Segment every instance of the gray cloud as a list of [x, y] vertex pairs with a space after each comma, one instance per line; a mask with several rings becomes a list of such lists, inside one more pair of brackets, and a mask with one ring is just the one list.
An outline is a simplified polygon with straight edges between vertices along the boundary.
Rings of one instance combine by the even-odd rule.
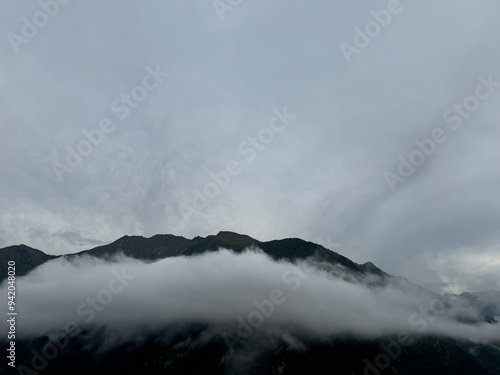
[[[407, 156], [414, 148], [414, 139], [427, 137], [434, 128], [443, 125], [443, 111], [473, 92], [478, 76], [491, 74], [500, 81], [500, 55], [496, 46], [498, 3], [493, 1], [401, 1], [405, 9], [348, 65], [338, 45], [353, 42], [355, 27], [362, 27], [373, 18], [369, 11], [385, 9], [386, 1], [352, 2], [255, 1], [242, 3], [222, 23], [210, 2], [113, 2], [71, 1], [16, 54], [6, 37], [9, 32], [21, 33], [22, 17], [31, 17], [40, 7], [35, 3], [13, 3], [0, 16], [1, 52], [0, 73], [0, 180], [0, 246], [23, 243], [53, 254], [75, 252], [93, 246], [93, 241], [110, 242], [125, 234], [173, 233], [191, 237], [231, 229], [264, 240], [295, 236], [311, 240], [330, 235], [343, 247], [338, 251], [358, 262], [372, 261], [389, 273], [402, 275], [436, 290], [455, 286], [447, 262], [427, 262], [457, 253], [465, 259], [499, 258], [500, 223], [498, 159], [498, 93], [485, 103], [394, 194], [388, 189], [382, 173], [396, 168], [398, 155]], [[287, 106], [298, 118], [277, 138], [200, 213], [183, 225], [179, 205], [191, 202], [194, 190], [211, 180], [207, 171], [221, 171], [231, 159], [238, 158], [238, 144], [268, 124], [272, 109]], [[111, 102], [132, 89], [142, 79], [145, 67], [158, 64], [172, 75], [123, 121], [115, 121], [117, 128], [59, 184], [50, 163], [64, 160], [67, 147], [74, 147], [82, 138], [82, 131], [96, 128], [103, 117], [112, 117]], [[460, 290], [486, 289], [499, 286], [498, 262], [470, 270], [465, 262], [458, 262], [456, 273], [460, 275]]]
[[[276, 262], [257, 250], [248, 251], [240, 255], [224, 250], [199, 256], [169, 258], [149, 264], [123, 257], [110, 262], [90, 257], [79, 257], [70, 261], [59, 259], [47, 262], [26, 276], [18, 278], [16, 286], [20, 292], [16, 302], [21, 337], [28, 337], [62, 329], [69, 322], [74, 322], [82, 329], [103, 326], [114, 331], [115, 340], [125, 339], [139, 328], [141, 333], [154, 332], [166, 326], [193, 322], [237, 329], [241, 319], [249, 322], [266, 300], [268, 314], [257, 323], [257, 331], [277, 329], [292, 335], [308, 335], [325, 338], [340, 334], [352, 334], [364, 337], [374, 337], [405, 332], [418, 333], [437, 333], [453, 337], [486, 340], [499, 338], [499, 326], [488, 324], [463, 324], [453, 319], [458, 316], [474, 319], [478, 317], [477, 312], [464, 305], [456, 304], [448, 310], [430, 294], [402, 281], [395, 282], [384, 288], [369, 288], [363, 283], [349, 282], [311, 265]], [[3, 283], [0, 292], [6, 294], [7, 284]], [[268, 301], [277, 301], [270, 309]]]

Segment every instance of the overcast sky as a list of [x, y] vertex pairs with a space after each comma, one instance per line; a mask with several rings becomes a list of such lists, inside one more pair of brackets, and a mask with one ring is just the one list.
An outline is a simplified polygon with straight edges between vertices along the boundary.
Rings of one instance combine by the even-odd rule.
[[[338, 243], [337, 251], [357, 262], [372, 261], [390, 274], [401, 275], [430, 289], [455, 291], [500, 288], [500, 155], [499, 142], [500, 62], [498, 13], [500, 6], [497, 0], [388, 1], [266, 1], [262, 0], [224, 1], [214, 4], [212, 0], [164, 1], [74, 0], [64, 5], [45, 7], [52, 16], [45, 16], [37, 2], [8, 2], [0, 16], [0, 247], [23, 243], [51, 254], [75, 252], [113, 241], [123, 235], [169, 233], [191, 237], [232, 230], [263, 240], [290, 237]], [[416, 140], [433, 137], [442, 142], [428, 146], [432, 152], [406, 177], [399, 175], [400, 155], [407, 161], [411, 153], [419, 164]], [[214, 191], [210, 174], [229, 169], [233, 174], [218, 175], [225, 186]], [[102, 126], [108, 133], [94, 132], [96, 145], [89, 149], [84, 133]], [[86, 154], [72, 168], [66, 161], [70, 149]], [[386, 27], [378, 26], [371, 11], [387, 10], [376, 16]], [[192, 201], [207, 188], [211, 197]], [[262, 136], [255, 147], [248, 138]], [[120, 102], [133, 92], [132, 102]], [[453, 103], [466, 105], [459, 113]], [[358, 36], [365, 29], [374, 36]]]

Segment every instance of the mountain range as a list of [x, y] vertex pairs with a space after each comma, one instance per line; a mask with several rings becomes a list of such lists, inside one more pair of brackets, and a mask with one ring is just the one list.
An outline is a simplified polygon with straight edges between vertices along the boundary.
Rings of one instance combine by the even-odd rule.
[[[251, 364], [240, 368], [231, 357], [222, 333], [216, 332], [200, 346], [186, 347], [185, 342], [199, 340], [207, 331], [206, 324], [193, 322], [182, 327], [165, 327], [154, 334], [146, 334], [140, 346], [125, 341], [102, 354], [96, 347], [106, 339], [102, 330], [85, 329], [69, 343], [67, 348], [50, 363], [47, 374], [202, 374], [248, 373], [255, 374], [379, 374], [384, 373], [407, 374], [500, 374], [500, 338], [491, 342], [481, 342], [452, 338], [430, 333], [413, 335], [414, 344], [396, 356], [394, 363], [385, 368], [365, 359], [380, 355], [380, 341], [392, 342], [396, 339], [389, 334], [381, 338], [366, 337], [344, 334], [326, 339], [305, 336], [301, 339], [308, 344], [304, 347], [295, 347], [282, 338], [274, 341], [272, 349], [258, 352]], [[387, 274], [372, 263], [358, 264], [339, 254], [320, 245], [295, 238], [263, 242], [242, 234], [224, 231], [214, 235], [190, 239], [168, 234], [146, 238], [139, 236], [125, 236], [109, 244], [72, 254], [51, 255], [24, 245], [11, 246], [0, 250], [0, 283], [7, 279], [7, 261], [15, 261], [17, 277], [25, 276], [40, 266], [57, 259], [73, 260], [84, 257], [91, 257], [113, 262], [119, 255], [150, 263], [173, 257], [194, 257], [217, 252], [221, 247], [240, 255], [249, 249], [258, 249], [274, 261], [295, 264], [301, 261], [309, 262], [317, 269], [350, 283], [360, 283], [372, 290], [382, 290], [389, 285], [409, 295], [424, 295], [431, 299], [440, 299], [451, 313], [458, 306], [465, 307], [474, 314], [457, 313], [452, 317], [458, 322], [472, 326], [483, 324], [497, 325], [500, 320], [500, 292], [494, 290], [454, 295], [440, 295], [420, 287], [403, 278]], [[33, 348], [42, 348], [50, 342], [48, 336], [41, 335], [35, 338], [18, 340], [19, 360], [29, 364]], [[173, 341], [166, 344], [159, 338], [176, 331]], [[0, 372], [11, 370], [1, 363]], [[246, 356], [255, 355], [245, 351]]]
[[[360, 265], [339, 254], [327, 249], [320, 245], [294, 238], [262, 242], [245, 235], [227, 231], [222, 231], [215, 235], [210, 235], [206, 237], [196, 237], [190, 240], [181, 236], [167, 234], [154, 236], [150, 238], [139, 236], [125, 236], [107, 245], [97, 247], [76, 253], [56, 256], [46, 254], [23, 244], [0, 249], [0, 263], [5, 264], [10, 260], [15, 261], [18, 268], [16, 272], [18, 277], [24, 275], [47, 261], [58, 258], [69, 258], [88, 255], [98, 258], [108, 259], [118, 254], [122, 254], [132, 258], [147, 261], [153, 261], [169, 257], [198, 255], [207, 252], [216, 251], [220, 248], [226, 248], [239, 253], [252, 246], [259, 248], [274, 259], [291, 261], [315, 257], [329, 263], [341, 265], [356, 275], [372, 273], [373, 274], [389, 276], [370, 262]], [[7, 278], [7, 270], [4, 266], [0, 271], [0, 282]]]

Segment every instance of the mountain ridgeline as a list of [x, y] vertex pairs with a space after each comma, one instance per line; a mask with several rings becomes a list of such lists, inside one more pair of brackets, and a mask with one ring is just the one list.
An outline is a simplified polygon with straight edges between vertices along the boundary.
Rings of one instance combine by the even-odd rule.
[[[233, 347], [228, 343], [227, 332], [235, 332], [232, 318], [229, 326], [186, 319], [181, 322], [173, 320], [157, 329], [129, 335], [126, 340], [118, 339], [103, 326], [80, 324], [79, 333], [70, 337], [59, 328], [53, 332], [16, 338], [17, 363], [27, 368], [14, 370], [1, 361], [0, 373], [49, 374], [145, 374], [239, 374], [300, 375], [304, 374], [375, 375], [385, 374], [428, 375], [500, 375], [500, 337], [490, 342], [475, 341], [431, 332], [415, 331], [411, 335], [411, 344], [399, 345], [402, 336], [384, 332], [379, 335], [358, 335], [347, 331], [332, 335], [314, 335], [293, 326], [296, 322], [281, 326], [278, 331], [256, 330], [252, 336]], [[189, 261], [197, 261], [199, 255], [213, 253], [223, 248], [239, 254], [249, 249], [259, 249], [273, 260], [288, 263], [308, 262], [332, 279], [341, 279], [350, 285], [361, 285], [377, 298], [382, 298], [386, 289], [396, 289], [401, 293], [389, 302], [389, 309], [397, 309], [402, 295], [419, 300], [423, 295], [430, 300], [440, 299], [452, 318], [470, 328], [497, 326], [500, 316], [500, 292], [490, 291], [449, 296], [442, 296], [413, 284], [404, 278], [388, 275], [372, 263], [358, 264], [339, 254], [320, 245], [295, 238], [263, 242], [245, 235], [224, 231], [214, 235], [190, 239], [168, 234], [146, 238], [139, 236], [125, 236], [109, 244], [76, 253], [56, 256], [49, 255], [25, 245], [11, 246], [0, 250], [0, 282], [4, 289], [8, 261], [16, 261], [16, 275], [21, 278], [45, 263], [60, 259], [75, 260], [79, 257], [93, 257], [112, 262], [120, 262], [121, 255], [142, 261], [147, 267], [161, 259], [186, 256]], [[332, 300], [342, 310], [364, 298], [349, 290], [349, 294]], [[310, 314], [310, 307], [316, 303], [320, 310], [324, 308], [321, 298], [314, 299], [307, 294], [309, 305], [305, 306], [306, 315]], [[475, 314], [453, 315], [454, 306], [468, 306]], [[182, 287], [173, 282], [174, 288], [163, 296], [167, 302]], [[194, 303], [179, 306], [187, 312], [200, 306]], [[203, 280], [198, 273], [191, 273], [195, 284], [202, 284]], [[152, 299], [152, 310], [162, 306], [157, 300]], [[140, 297], [147, 288], [155, 285], [145, 284], [145, 288], [140, 289]], [[221, 291], [214, 291], [214, 299], [220, 298]], [[292, 328], [295, 335], [280, 332]], [[33, 279], [38, 292], [39, 279]], [[328, 323], [336, 318], [327, 314]], [[351, 313], [349, 318], [363, 320]], [[48, 349], [57, 347], [55, 355]], [[23, 321], [19, 319], [19, 329], [23, 327]], [[62, 307], [57, 305], [55, 316]], [[369, 310], [372, 315], [377, 315], [376, 311]], [[36, 314], [48, 314], [42, 310]], [[261, 270], [256, 269], [255, 278]]]
[[[355, 275], [374, 274], [381, 276], [390, 276], [371, 263], [358, 264], [339, 254], [327, 249], [320, 245], [294, 238], [262, 242], [248, 236], [226, 231], [222, 231], [215, 235], [210, 235], [206, 237], [196, 237], [191, 240], [183, 237], [167, 234], [145, 238], [141, 236], [125, 236], [109, 244], [72, 254], [56, 256], [46, 254], [39, 250], [23, 245], [8, 247], [0, 250], [0, 263], [5, 264], [11, 260], [16, 261], [17, 271], [17, 276], [23, 276], [40, 265], [52, 259], [63, 257], [70, 259], [76, 256], [82, 256], [86, 255], [104, 259], [108, 259], [120, 254], [136, 259], [147, 261], [153, 261], [170, 257], [183, 256], [192, 256], [214, 251], [223, 248], [239, 253], [250, 247], [257, 247], [275, 260], [295, 261], [313, 257], [318, 260], [334, 265], [339, 265]], [[0, 282], [7, 278], [7, 270], [2, 268], [0, 272]]]

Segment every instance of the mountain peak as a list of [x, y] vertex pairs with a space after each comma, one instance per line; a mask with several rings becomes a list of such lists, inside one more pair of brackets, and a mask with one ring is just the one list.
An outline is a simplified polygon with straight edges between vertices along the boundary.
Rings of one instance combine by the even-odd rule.
[[33, 269], [51, 259], [56, 258], [56, 256], [46, 254], [39, 250], [35, 249], [23, 244], [6, 247], [0, 251], [0, 264], [2, 264], [0, 271], [0, 282], [7, 278], [7, 267], [2, 266], [5, 265], [10, 261], [15, 261], [16, 265], [16, 276], [23, 276]]
[[245, 246], [249, 246], [254, 245], [261, 242], [247, 235], [241, 234], [235, 232], [229, 231], [220, 231], [215, 235], [211, 235], [206, 238], [215, 238], [226, 243], [234, 245]]
[[371, 274], [385, 275], [385, 273], [371, 262], [366, 262], [360, 266], [361, 270], [364, 272], [373, 273]]

